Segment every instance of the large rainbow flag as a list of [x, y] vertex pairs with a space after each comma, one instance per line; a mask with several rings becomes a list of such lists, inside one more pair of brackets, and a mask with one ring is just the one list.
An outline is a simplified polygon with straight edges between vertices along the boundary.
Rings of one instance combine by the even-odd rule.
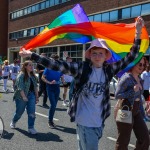
[[[112, 57], [108, 62], [112, 63], [117, 61], [124, 57], [128, 52], [129, 52], [134, 40], [135, 32], [135, 28], [134, 23], [130, 24], [126, 24], [122, 23], [118, 24], [103, 23], [97, 22], [89, 22], [89, 21], [82, 7], [78, 4], [74, 7], [74, 8], [66, 12], [57, 18], [50, 24], [38, 35], [22, 47], [22, 48], [26, 49], [31, 50], [37, 47], [45, 45], [59, 38], [67, 38], [72, 40], [76, 42], [83, 43], [83, 44], [90, 41], [94, 38], [101, 38], [105, 39], [108, 46], [112, 53]], [[139, 56], [122, 71], [117, 75], [119, 76], [123, 74], [123, 73], [127, 71], [137, 63], [142, 57], [148, 48], [149, 43], [149, 39], [148, 34], [145, 27], [142, 28], [141, 43], [141, 47], [140, 49]]]
[[[44, 33], [50, 30], [50, 29], [55, 28], [59, 26], [70, 24], [76, 24], [85, 22], [89, 22], [89, 20], [83, 8], [78, 3], [74, 8], [65, 12], [61, 15], [58, 17], [43, 30], [39, 35]], [[62, 34], [56, 35], [49, 39], [49, 41], [48, 39], [44, 45], [49, 43], [57, 39], [67, 38], [72, 40], [76, 42], [83, 43], [84, 43], [88, 42], [92, 40], [92, 37], [89, 35], [85, 35], [74, 33], [64, 33]]]

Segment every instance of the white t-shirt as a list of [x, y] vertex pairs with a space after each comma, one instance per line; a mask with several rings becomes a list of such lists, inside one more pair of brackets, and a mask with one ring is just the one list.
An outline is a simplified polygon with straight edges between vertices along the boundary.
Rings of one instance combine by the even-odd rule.
[[141, 75], [141, 77], [144, 81], [143, 88], [144, 86], [144, 90], [149, 90], [150, 88], [150, 72], [144, 71]]
[[9, 76], [10, 72], [10, 66], [8, 64], [7, 66], [5, 65], [2, 71], [2, 76]]
[[83, 89], [79, 96], [77, 107], [77, 110], [75, 120], [76, 123], [84, 126], [91, 127], [101, 127], [102, 123], [102, 119], [101, 117], [103, 106], [101, 106], [102, 104], [103, 96], [105, 89], [105, 76], [102, 68], [96, 68], [92, 67], [93, 70], [89, 78], [89, 81], [85, 84]]
[[71, 75], [65, 74], [62, 76], [64, 77], [64, 81], [67, 83], [71, 83], [73, 79], [73, 77]]
[[21, 68], [17, 65], [12, 64], [11, 63], [10, 68], [11, 75], [17, 75], [19, 73], [20, 69]]

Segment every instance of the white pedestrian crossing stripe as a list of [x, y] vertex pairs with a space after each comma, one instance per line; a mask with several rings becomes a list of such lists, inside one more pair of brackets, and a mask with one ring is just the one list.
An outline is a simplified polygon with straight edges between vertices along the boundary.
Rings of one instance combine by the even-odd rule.
[[[110, 137], [106, 137], [109, 139], [116, 142], [117, 139]], [[130, 144], [127, 146], [134, 148], [136, 147], [132, 144]]]
[[[37, 112], [35, 112], [35, 114], [43, 117], [48, 118], [48, 116]], [[59, 119], [53, 118], [54, 121], [59, 121]]]

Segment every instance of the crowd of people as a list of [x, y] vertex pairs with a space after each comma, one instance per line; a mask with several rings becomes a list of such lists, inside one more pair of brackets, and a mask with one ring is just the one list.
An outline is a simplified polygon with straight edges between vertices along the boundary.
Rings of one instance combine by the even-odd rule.
[[[63, 84], [64, 91], [63, 92], [63, 105], [68, 106], [68, 113], [70, 117], [70, 121], [76, 123], [77, 138], [79, 150], [98, 150], [98, 144], [101, 137], [102, 137], [105, 124], [105, 121], [110, 114], [110, 107], [109, 84], [112, 79], [119, 71], [123, 69], [137, 57], [140, 47], [141, 40], [140, 38], [142, 29], [144, 22], [142, 18], [139, 16], [135, 23], [135, 39], [129, 53], [122, 59], [114, 63], [106, 63], [112, 55], [104, 39], [99, 39], [99, 38], [92, 41], [90, 47], [85, 52], [85, 56], [88, 61], [80, 62], [73, 62], [70, 56], [65, 59], [67, 60], [60, 60], [58, 54], [52, 54], [49, 59], [44, 52], [40, 55], [28, 50], [24, 50], [20, 51], [20, 56], [24, 58], [28, 57], [30, 60], [25, 61], [20, 68], [16, 66], [16, 60], [14, 63], [15, 71], [12, 71], [11, 78], [13, 81], [14, 96], [13, 98], [16, 104], [16, 109], [10, 125], [11, 128], [15, 128], [18, 120], [20, 119], [26, 108], [28, 116], [28, 132], [32, 134], [38, 134], [34, 126], [36, 104], [39, 100], [39, 97], [43, 94], [43, 108], [49, 108], [48, 125], [51, 128], [56, 128], [57, 126], [53, 121], [53, 119], [60, 95], [60, 84]], [[115, 149], [118, 150], [127, 150], [132, 130], [133, 130], [137, 139], [135, 149], [138, 150], [148, 150], [150, 143], [149, 133], [146, 124], [145, 116], [150, 119], [149, 115], [143, 106], [143, 102], [140, 96], [144, 95], [145, 101], [150, 101], [149, 97], [150, 81], [150, 66], [143, 57], [138, 63], [121, 77], [116, 88], [115, 96], [117, 100], [114, 112], [114, 117], [116, 122], [118, 133]], [[132, 117], [131, 122], [123, 122], [123, 119], [117, 120], [119, 109], [127, 111], [131, 111]], [[3, 76], [4, 84], [4, 90], [7, 90], [8, 71], [12, 70], [7, 61], [5, 61], [2, 69], [6, 71]], [[37, 79], [33, 67], [33, 61], [37, 63], [37, 71], [39, 74], [39, 91], [37, 88]], [[69, 101], [66, 100], [68, 88], [69, 90]], [[47, 105], [47, 99], [49, 100], [50, 106]]]

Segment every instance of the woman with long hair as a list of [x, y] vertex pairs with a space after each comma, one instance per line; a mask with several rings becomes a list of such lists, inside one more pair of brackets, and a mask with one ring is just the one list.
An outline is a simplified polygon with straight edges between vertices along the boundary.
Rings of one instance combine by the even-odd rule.
[[116, 142], [116, 146], [115, 150], [128, 150], [128, 145], [129, 143], [132, 130], [133, 130], [135, 135], [137, 139], [136, 146], [135, 150], [148, 150], [149, 148], [149, 135], [147, 126], [143, 119], [141, 107], [142, 105], [141, 100], [141, 96], [143, 92], [143, 83], [141, 77], [140, 79], [140, 75], [144, 69], [146, 64], [145, 58], [142, 58], [131, 70], [123, 75], [118, 83], [115, 95], [116, 99], [118, 99], [117, 106], [116, 104], [115, 111], [115, 119], [119, 108], [123, 108], [122, 109], [128, 106], [132, 113], [132, 122], [131, 124], [127, 123], [119, 122], [121, 121], [116, 121], [118, 133], [117, 141]]
[[13, 98], [16, 104], [16, 111], [13, 118], [11, 123], [10, 126], [11, 128], [15, 128], [17, 122], [21, 117], [25, 110], [25, 109], [27, 110], [28, 118], [28, 132], [32, 134], [36, 134], [37, 132], [34, 127], [35, 117], [35, 106], [36, 104], [39, 100], [38, 96], [37, 83], [37, 78], [34, 73], [33, 68], [33, 66], [32, 61], [28, 60], [29, 61], [25, 61], [22, 66], [21, 71], [17, 77], [15, 85], [15, 89], [14, 96]]

